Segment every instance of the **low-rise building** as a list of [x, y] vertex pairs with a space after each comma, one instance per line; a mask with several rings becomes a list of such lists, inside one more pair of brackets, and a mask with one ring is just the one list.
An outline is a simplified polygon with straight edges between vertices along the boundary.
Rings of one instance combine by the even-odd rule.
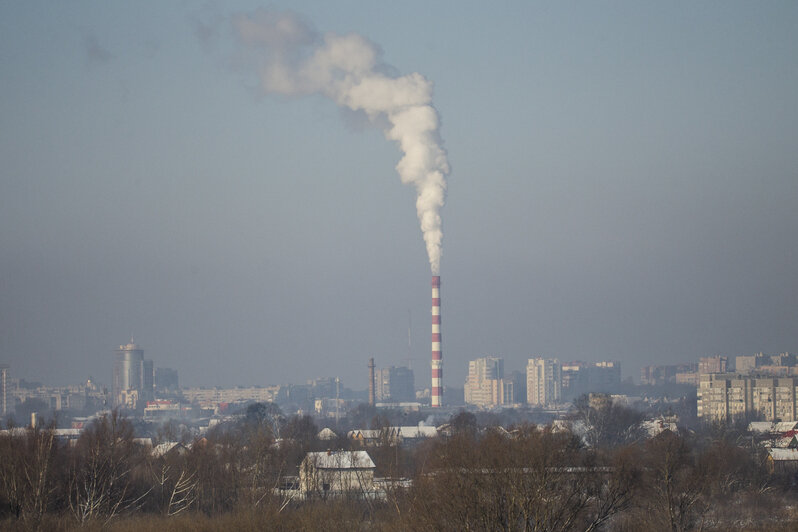
[[376, 466], [366, 451], [340, 451], [309, 452], [301, 463], [299, 473], [300, 489], [305, 497], [317, 496], [323, 498], [334, 496], [351, 495], [357, 495], [366, 496], [374, 490], [374, 471]]

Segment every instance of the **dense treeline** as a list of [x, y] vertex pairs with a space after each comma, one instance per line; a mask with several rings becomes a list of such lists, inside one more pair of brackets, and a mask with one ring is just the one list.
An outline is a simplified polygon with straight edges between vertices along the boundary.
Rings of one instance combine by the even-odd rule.
[[[594, 530], [790, 530], [798, 526], [798, 517], [792, 509], [798, 501], [794, 473], [770, 474], [762, 451], [734, 428], [714, 427], [679, 435], [668, 431], [649, 439], [632, 430], [637, 419], [631, 411], [580, 412], [602, 427], [603, 434], [589, 442], [568, 432], [556, 433], [530, 425], [511, 426], [509, 431], [479, 426], [475, 416], [463, 412], [451, 420], [451, 436], [428, 440], [416, 447], [398, 446], [388, 437], [368, 450], [377, 466], [377, 476], [388, 478], [385, 498], [297, 501], [280, 494], [281, 483], [296, 473], [306, 451], [350, 447], [348, 440], [318, 441], [316, 424], [308, 416], [285, 419], [274, 405], [252, 405], [238, 422], [217, 426], [206, 436], [159, 454], [136, 442], [130, 421], [116, 413], [98, 419], [85, 430], [73, 446], [57, 440], [51, 430], [38, 428], [0, 437], [0, 529], [86, 530], [260, 530], [267, 529], [338, 530], [342, 528], [392, 530], [531, 530], [539, 531]], [[373, 419], [375, 427], [386, 420]]]

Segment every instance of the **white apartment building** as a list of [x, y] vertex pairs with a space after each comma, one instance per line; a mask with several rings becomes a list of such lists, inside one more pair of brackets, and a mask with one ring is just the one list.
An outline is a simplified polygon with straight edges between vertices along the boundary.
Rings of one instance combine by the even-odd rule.
[[561, 365], [558, 359], [546, 359], [538, 357], [529, 359], [526, 368], [527, 392], [527, 401], [530, 405], [537, 406], [544, 406], [556, 404], [561, 401], [562, 393], [562, 384]]

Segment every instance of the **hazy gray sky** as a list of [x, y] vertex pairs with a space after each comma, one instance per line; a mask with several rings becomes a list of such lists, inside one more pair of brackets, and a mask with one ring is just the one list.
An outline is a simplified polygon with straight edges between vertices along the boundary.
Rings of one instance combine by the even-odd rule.
[[402, 184], [395, 168], [403, 152], [363, 117], [318, 94], [301, 97], [265, 94], [255, 68], [269, 50], [244, 50], [235, 34], [233, 18], [265, 9], [293, 11], [318, 33], [358, 34], [378, 46], [392, 76], [419, 73], [434, 84], [433, 103], [441, 118], [440, 134], [451, 166], [443, 224], [442, 285], [444, 384], [462, 387], [469, 359], [490, 354], [504, 357], [506, 370], [521, 369], [529, 356], [622, 361], [625, 375], [638, 376], [640, 365], [693, 361], [705, 355], [798, 351], [798, 3], [790, 2], [284, 2], [0, 2], [0, 362], [8, 362], [13, 375], [57, 385], [93, 377], [110, 382], [112, 351], [133, 334], [156, 365], [178, 368], [183, 384], [274, 384], [336, 374], [351, 388], [366, 388], [366, 361], [373, 355], [379, 367], [406, 362], [408, 311], [412, 316], [412, 357], [418, 385], [429, 382], [430, 269], [416, 214], [414, 188]]

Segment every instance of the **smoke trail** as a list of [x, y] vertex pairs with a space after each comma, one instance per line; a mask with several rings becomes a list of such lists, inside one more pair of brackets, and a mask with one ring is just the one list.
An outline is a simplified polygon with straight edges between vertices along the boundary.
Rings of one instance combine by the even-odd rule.
[[446, 176], [449, 172], [447, 157], [439, 136], [439, 117], [432, 103], [432, 84], [419, 73], [397, 76], [388, 75], [389, 67], [380, 61], [380, 50], [362, 36], [355, 34], [341, 35], [330, 33], [320, 35], [293, 13], [260, 10], [253, 13], [233, 17], [233, 28], [242, 45], [255, 55], [262, 89], [268, 93], [299, 95], [317, 93], [325, 95], [342, 107], [365, 112], [373, 124], [386, 124], [383, 128], [386, 138], [397, 142], [403, 154], [396, 168], [403, 183], [413, 185], [417, 193], [416, 208], [433, 275], [439, 274], [442, 237], [440, 210], [445, 201]]

